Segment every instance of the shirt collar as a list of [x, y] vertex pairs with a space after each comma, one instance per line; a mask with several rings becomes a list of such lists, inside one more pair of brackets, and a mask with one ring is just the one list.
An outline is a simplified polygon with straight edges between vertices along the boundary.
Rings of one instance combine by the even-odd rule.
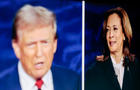
[[30, 86], [30, 89], [34, 87], [36, 80], [35, 80], [30, 76], [26, 73], [22, 66], [21, 62], [19, 60], [18, 67], [18, 71], [21, 85], [22, 89], [26, 87], [28, 87], [29, 88]]
[[45, 73], [45, 75], [42, 79], [44, 83], [45, 88], [46, 87], [50, 86], [51, 83], [53, 85], [52, 73], [50, 69], [46, 75]]
[[114, 66], [118, 65], [117, 66], [122, 65], [123, 65], [123, 60], [124, 60], [122, 56], [120, 63], [117, 64], [114, 58], [110, 55], [113, 65], [116, 65]]

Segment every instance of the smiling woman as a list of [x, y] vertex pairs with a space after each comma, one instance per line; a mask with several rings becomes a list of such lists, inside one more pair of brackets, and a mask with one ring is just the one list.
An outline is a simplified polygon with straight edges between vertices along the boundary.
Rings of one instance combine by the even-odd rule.
[[[123, 40], [125, 40], [124, 34], [122, 28], [120, 17], [116, 14], [111, 14], [113, 15], [110, 15], [108, 19], [106, 28], [107, 30], [106, 35], [107, 45], [108, 45], [111, 56], [112, 56], [116, 58], [116, 63], [120, 63], [120, 58], [118, 58], [124, 56], [122, 54], [123, 50], [122, 52], [123, 48]], [[122, 55], [120, 56], [115, 57], [115, 53], [119, 53], [116, 55]]]
[[[109, 45], [110, 45], [108, 41], [110, 41], [107, 39], [111, 36], [107, 35], [109, 34], [108, 31], [108, 30], [112, 31], [111, 30], [110, 28], [109, 30], [109, 25], [112, 25], [112, 29], [117, 33], [113, 34], [115, 33], [112, 34], [115, 35], [119, 32], [120, 32], [121, 35], [117, 35], [119, 37], [117, 41], [119, 40], [123, 42], [120, 42], [123, 44], [121, 45], [120, 46], [123, 49], [119, 50], [123, 52], [121, 53], [126, 54], [123, 56], [128, 56], [130, 60], [132, 60], [131, 57], [131, 55], [129, 51], [131, 45], [132, 35], [132, 30], [128, 16], [126, 12], [123, 8], [117, 7], [119, 8], [112, 9], [107, 11], [104, 16], [103, 32], [103, 36], [104, 40], [103, 39], [106, 49], [105, 47], [105, 52], [106, 56], [108, 54], [110, 54], [110, 50], [109, 49], [108, 51]], [[113, 37], [114, 39], [115, 36], [112, 36], [111, 38]], [[119, 46], [118, 44], [117, 47], [119, 47]]]
[[132, 36], [132, 31], [130, 23], [128, 16], [126, 12], [123, 8], [119, 7], [115, 8], [108, 10], [105, 14], [103, 26], [103, 33], [104, 51], [104, 55], [99, 58], [99, 55], [95, 64], [87, 71], [86, 76], [85, 89], [88, 90], [138, 90], [140, 89], [139, 85], [140, 81], [139, 74], [140, 76], [140, 69], [139, 65], [140, 65], [139, 61], [135, 58], [133, 54], [130, 53], [130, 49]]

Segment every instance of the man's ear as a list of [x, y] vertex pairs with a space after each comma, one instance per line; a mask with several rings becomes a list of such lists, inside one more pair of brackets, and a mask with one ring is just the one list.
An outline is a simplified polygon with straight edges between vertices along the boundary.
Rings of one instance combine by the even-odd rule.
[[20, 47], [17, 40], [12, 40], [12, 46], [14, 50], [15, 54], [18, 59], [20, 58]]
[[56, 52], [57, 48], [57, 39], [55, 39], [54, 42], [54, 54]]

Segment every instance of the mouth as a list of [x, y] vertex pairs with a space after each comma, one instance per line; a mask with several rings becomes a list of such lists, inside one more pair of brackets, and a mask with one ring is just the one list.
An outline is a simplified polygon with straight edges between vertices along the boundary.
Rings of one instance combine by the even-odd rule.
[[109, 44], [111, 47], [117, 42], [115, 41], [110, 41]]
[[44, 62], [38, 62], [36, 63], [35, 64], [35, 69], [39, 70], [40, 69], [44, 66]]

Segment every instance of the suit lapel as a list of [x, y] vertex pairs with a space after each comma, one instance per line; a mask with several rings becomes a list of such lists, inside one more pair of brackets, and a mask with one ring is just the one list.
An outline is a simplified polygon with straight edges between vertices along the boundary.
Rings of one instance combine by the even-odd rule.
[[9, 75], [9, 80], [8, 78], [9, 83], [7, 83], [7, 86], [8, 90], [14, 90], [12, 89], [17, 90], [21, 90], [21, 86], [20, 85], [18, 72], [17, 65], [12, 68], [13, 69], [11, 73], [10, 74], [12, 75]]
[[60, 87], [61, 86], [60, 83], [61, 85], [59, 78], [59, 73], [58, 75], [57, 70], [55, 66], [53, 65], [51, 68], [52, 73], [53, 81], [54, 90], [61, 90]]
[[[125, 65], [124, 78], [123, 78], [123, 89], [122, 90], [133, 90], [132, 85], [133, 83], [132, 82], [133, 82], [133, 75], [132, 75], [133, 73], [130, 72], [133, 71], [134, 69], [133, 70], [129, 62], [127, 62], [127, 64]], [[125, 58], [125, 62], [127, 60], [128, 61], [128, 58]], [[132, 69], [132, 70], [131, 70]]]
[[124, 75], [123, 82], [123, 89], [121, 90], [128, 90], [129, 83], [130, 79], [129, 81], [129, 76], [128, 67], [125, 67]]
[[[18, 68], [16, 69], [17, 71], [15, 72], [16, 73], [15, 78], [17, 79], [14, 81], [16, 84], [15, 84], [17, 88], [17, 90], [21, 90], [21, 86], [19, 81]], [[17, 72], [17, 73], [16, 72]]]
[[114, 70], [112, 62], [110, 57], [109, 56], [108, 60], [106, 60], [103, 66], [104, 70], [104, 72], [108, 81], [111, 86], [112, 84], [113, 90], [115, 89], [116, 90], [121, 90], [117, 77]]

